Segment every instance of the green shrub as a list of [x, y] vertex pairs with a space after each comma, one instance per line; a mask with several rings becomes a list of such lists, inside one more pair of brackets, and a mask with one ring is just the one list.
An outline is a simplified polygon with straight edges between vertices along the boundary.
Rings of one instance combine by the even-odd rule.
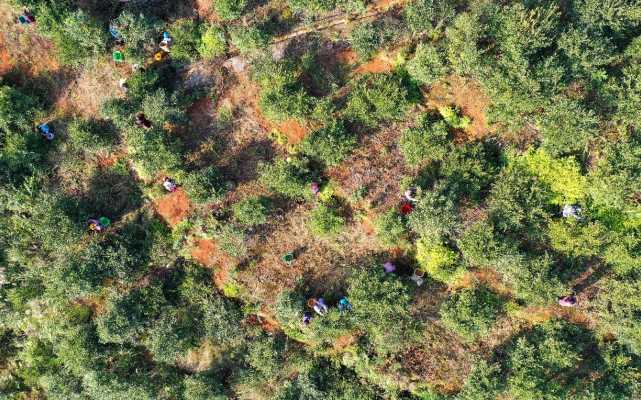
[[208, 59], [214, 58], [223, 55], [226, 51], [227, 46], [225, 33], [222, 27], [217, 25], [207, 25], [202, 35], [200, 46], [198, 47], [198, 51], [203, 58]]
[[399, 141], [399, 147], [409, 165], [419, 165], [426, 161], [435, 161], [442, 160], [451, 150], [452, 145], [450, 136], [447, 127], [443, 121], [435, 121], [428, 115], [424, 115], [419, 118], [417, 127], [406, 129]]
[[519, 157], [513, 159], [513, 163], [524, 166], [527, 171], [538, 178], [542, 183], [549, 187], [552, 194], [550, 202], [557, 205], [572, 204], [579, 202], [585, 197], [586, 185], [586, 178], [582, 175], [577, 162], [571, 157], [556, 159], [552, 157], [543, 150], [541, 149], [534, 151], [530, 151]]
[[353, 83], [352, 90], [349, 94], [345, 110], [345, 114], [352, 119], [358, 121], [367, 126], [374, 126], [380, 122], [390, 120], [398, 120], [404, 117], [410, 106], [410, 94], [407, 87], [401, 77], [397, 75], [383, 74], [372, 74], [362, 76]]
[[517, 254], [505, 254], [502, 258], [497, 261], [495, 265], [497, 271], [503, 275], [504, 281], [515, 289], [515, 297], [533, 305], [545, 305], [556, 301], [561, 296], [566, 295], [569, 289], [560, 281], [557, 270], [555, 272], [555, 266], [549, 256], [527, 258]]
[[412, 33], [417, 34], [426, 32], [431, 33], [432, 30], [442, 29], [446, 25], [453, 19], [456, 13], [455, 7], [458, 1], [448, 0], [414, 0], [407, 5], [403, 10], [405, 22]]
[[103, 121], [95, 120], [90, 120], [74, 119], [67, 127], [66, 132], [70, 142], [75, 149], [92, 151], [105, 150], [115, 144], [117, 137], [111, 126]]
[[239, 223], [246, 226], [256, 226], [264, 224], [267, 222], [268, 214], [269, 212], [266, 198], [260, 197], [249, 197], [233, 205], [232, 209], [235, 220]]
[[32, 129], [32, 122], [35, 117], [37, 106], [37, 100], [32, 97], [27, 95], [21, 91], [9, 86], [4, 85], [0, 87], [0, 127], [7, 135], [11, 130], [26, 131]]
[[196, 344], [194, 339], [194, 334], [198, 324], [189, 314], [182, 310], [172, 309], [164, 309], [159, 319], [154, 322], [145, 341], [146, 346], [152, 354], [155, 361], [170, 364], [174, 364], [178, 357], [186, 355], [187, 351]]
[[460, 108], [456, 107], [449, 106], [445, 107], [439, 108], [439, 112], [445, 121], [448, 125], [455, 129], [464, 129], [468, 127], [471, 123], [471, 119], [466, 116], [461, 116]]
[[546, 152], [554, 156], [572, 153], [581, 153], [587, 151], [587, 147], [591, 140], [598, 135], [598, 119], [594, 113], [577, 102], [563, 97], [555, 98], [552, 105], [542, 114], [537, 117], [537, 126], [542, 137], [542, 144]]
[[230, 41], [238, 50], [242, 54], [250, 54], [266, 48], [269, 42], [269, 35], [262, 29], [256, 26], [251, 26], [247, 27], [237, 27], [230, 30]]
[[113, 25], [121, 35], [125, 45], [125, 58], [131, 58], [130, 62], [142, 63], [153, 51], [159, 43], [159, 37], [162, 27], [161, 23], [156, 20], [141, 13], [137, 15], [127, 10], [121, 13], [113, 22]]
[[349, 41], [352, 47], [361, 58], [366, 60], [372, 57], [381, 47], [392, 39], [391, 29], [382, 21], [377, 21], [375, 22], [367, 22], [359, 24], [350, 32]]
[[425, 191], [414, 211], [409, 216], [409, 225], [411, 229], [421, 237], [430, 238], [442, 238], [446, 236], [455, 234], [458, 230], [461, 223], [454, 204], [452, 200], [435, 191]]
[[88, 58], [96, 57], [105, 50], [107, 39], [107, 34], [101, 24], [81, 10], [77, 10], [65, 16], [62, 22], [57, 29], [52, 32], [53, 39], [56, 45], [61, 61], [67, 64], [79, 64], [84, 62]]
[[191, 61], [197, 58], [199, 54], [199, 50], [203, 45], [201, 37], [201, 28], [196, 21], [189, 19], [177, 19], [168, 29], [173, 41], [171, 48], [171, 55], [172, 59], [184, 61]]
[[310, 96], [303, 87], [295, 86], [293, 87], [284, 87], [262, 90], [259, 103], [262, 111], [268, 118], [277, 121], [282, 121], [293, 118], [299, 120], [303, 120], [309, 116], [314, 111], [315, 99]]
[[328, 123], [328, 125], [307, 135], [300, 145], [300, 150], [305, 154], [324, 163], [329, 166], [336, 165], [345, 159], [351, 152], [356, 145], [356, 138], [347, 130], [341, 121]]
[[499, 315], [503, 310], [503, 303], [500, 297], [483, 286], [467, 289], [463, 289], [453, 294], [441, 307], [440, 314], [444, 325], [458, 334], [468, 341], [472, 341], [479, 337], [486, 336]]
[[598, 301], [598, 310], [599, 316], [608, 330], [614, 333], [622, 343], [629, 347], [631, 351], [638, 355], [641, 354], [641, 300], [638, 295], [641, 285], [641, 279], [634, 277], [627, 277], [627, 279], [622, 279], [610, 278], [603, 282], [601, 294]]
[[489, 212], [493, 223], [498, 232], [512, 234], [520, 239], [540, 240], [548, 220], [558, 207], [550, 207], [549, 203], [551, 196], [550, 190], [538, 179], [517, 165], [509, 165], [498, 176], [489, 196]]
[[484, 33], [484, 29], [485, 25], [481, 22], [479, 16], [475, 13], [462, 13], [457, 15], [452, 24], [446, 29], [447, 45], [447, 55], [448, 63], [457, 74], [463, 76], [472, 74], [478, 70], [480, 65], [482, 65], [481, 58], [482, 53], [478, 45]]
[[220, 201], [224, 195], [226, 191], [225, 185], [218, 170], [215, 167], [211, 166], [199, 171], [194, 171], [187, 174], [181, 184], [191, 199], [199, 203], [214, 202]]
[[397, 247], [407, 234], [407, 229], [403, 220], [403, 216], [396, 210], [392, 209], [378, 217], [375, 223], [375, 228], [378, 240], [386, 247]]
[[410, 76], [422, 84], [431, 85], [447, 73], [447, 69], [444, 58], [441, 52], [435, 47], [432, 45], [422, 43], [418, 45], [413, 58], [407, 63], [406, 68]]
[[549, 224], [549, 235], [552, 248], [561, 253], [571, 257], [591, 257], [599, 255], [604, 247], [607, 231], [601, 224], [593, 222], [589, 223], [581, 223], [573, 219], [569, 220], [560, 220], [554, 221]]
[[470, 374], [467, 378], [464, 385], [459, 393], [454, 400], [495, 400], [500, 392], [502, 387], [500, 375], [500, 366], [496, 364], [489, 365], [483, 359], [475, 364]]
[[229, 398], [225, 394], [224, 396], [222, 385], [212, 376], [196, 375], [186, 377], [183, 383], [184, 389], [181, 397], [185, 400], [225, 400]]
[[506, 366], [510, 371], [507, 380], [506, 396], [526, 400], [555, 399], [571, 397], [575, 395], [572, 385], [563, 384], [564, 380], [574, 375], [577, 367], [585, 359], [583, 354], [590, 342], [587, 333], [581, 328], [561, 320], [553, 320], [541, 325], [537, 325], [523, 336], [516, 339], [513, 345], [509, 350]]
[[308, 161], [303, 158], [293, 157], [288, 160], [278, 159], [272, 164], [264, 164], [259, 167], [260, 174], [259, 181], [270, 190], [290, 198], [299, 199], [303, 199], [311, 196], [309, 185], [312, 183], [312, 176], [308, 166]]
[[313, 233], [320, 236], [326, 237], [335, 235], [341, 232], [345, 225], [345, 218], [340, 215], [340, 211], [336, 206], [323, 203], [318, 203], [316, 207], [312, 211], [310, 215], [310, 228]]
[[105, 343], [117, 343], [134, 342], [139, 334], [143, 332], [159, 314], [162, 306], [165, 302], [162, 292], [156, 284], [138, 289], [134, 289], [129, 293], [122, 295], [113, 293], [108, 300], [105, 312], [98, 317], [96, 321], [97, 332], [101, 341]]
[[224, 21], [228, 21], [240, 18], [244, 12], [247, 5], [247, 0], [214, 0], [213, 2], [216, 13], [220, 19]]
[[460, 236], [457, 241], [457, 246], [462, 254], [468, 266], [477, 267], [492, 267], [499, 258], [509, 252], [510, 243], [507, 238], [499, 238], [495, 235], [492, 223], [488, 220], [482, 219], [467, 226]]
[[465, 271], [464, 267], [458, 264], [458, 259], [457, 255], [454, 251], [439, 243], [432, 242], [425, 238], [421, 238], [417, 242], [416, 258], [420, 266], [420, 269], [426, 272], [434, 279], [445, 283], [451, 283], [460, 278]]
[[501, 155], [498, 148], [488, 143], [473, 142], [458, 146], [452, 146], [451, 151], [447, 153], [440, 165], [438, 187], [447, 197], [460, 202], [466, 199], [479, 203], [484, 199], [495, 180], [502, 163]]
[[353, 325], [366, 333], [368, 342], [372, 344], [372, 350], [381, 356], [395, 353], [411, 344], [421, 340], [421, 326], [412, 315], [410, 310], [411, 298], [408, 288], [401, 280], [385, 276], [380, 269], [362, 268], [355, 270], [347, 281], [348, 286], [347, 295], [353, 307]]

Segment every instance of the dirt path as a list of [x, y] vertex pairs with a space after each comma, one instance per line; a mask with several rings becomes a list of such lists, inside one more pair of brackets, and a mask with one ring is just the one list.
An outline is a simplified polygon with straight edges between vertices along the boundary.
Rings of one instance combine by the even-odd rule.
[[317, 32], [327, 30], [338, 26], [345, 25], [358, 21], [374, 18], [380, 15], [393, 7], [404, 4], [407, 0], [379, 0], [367, 6], [366, 10], [362, 13], [356, 15], [345, 13], [341, 13], [308, 25], [301, 27], [274, 39], [273, 44], [275, 44], [301, 36], [311, 32]]

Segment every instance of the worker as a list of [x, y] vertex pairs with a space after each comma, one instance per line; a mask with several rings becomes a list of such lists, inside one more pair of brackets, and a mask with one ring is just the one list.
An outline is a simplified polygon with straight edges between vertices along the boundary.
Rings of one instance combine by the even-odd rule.
[[308, 301], [308, 304], [318, 315], [323, 316], [328, 312], [328, 308], [326, 304], [325, 303], [323, 298], [322, 298], [317, 299], [313, 298]]
[[414, 186], [413, 186], [409, 188], [404, 192], [404, 198], [408, 201], [412, 203], [418, 202], [417, 201], [416, 195], [417, 193], [417, 188]]
[[165, 189], [170, 192], [174, 192], [177, 190], [177, 186], [175, 182], [170, 178], [168, 177], [164, 177], [163, 182], [162, 184]]
[[35, 17], [30, 13], [26, 10], [24, 10], [22, 16], [21, 14], [18, 18], [18, 22], [21, 24], [30, 24], [34, 22], [35, 22]]
[[163, 32], [163, 38], [159, 46], [161, 50], [168, 53], [170, 50], [170, 48], [173, 43], [173, 39], [168, 32]]
[[320, 192], [320, 186], [318, 182], [312, 182], [310, 186], [311, 190], [311, 191], [314, 195], [318, 195]]
[[90, 219], [88, 220], [89, 226], [89, 230], [92, 231], [96, 232], [100, 232], [105, 228], [99, 220], [95, 219]]
[[38, 126], [38, 129], [41, 135], [45, 138], [50, 141], [54, 139], [54, 129], [46, 123], [45, 123]]
[[424, 282], [424, 275], [425, 275], [424, 271], [417, 269], [415, 269], [412, 276], [411, 275], [410, 279], [415, 282], [418, 287], [422, 286]]
[[115, 24], [110, 24], [109, 27], [109, 32], [113, 38], [117, 41], [121, 41], [122, 40], [122, 36], [118, 30], [114, 25]]
[[565, 218], [573, 218], [577, 220], [581, 220], [581, 214], [582, 210], [580, 206], [576, 205], [569, 205], [567, 204], [563, 206], [562, 211], [562, 216]]
[[347, 311], [351, 311], [352, 309], [352, 305], [351, 305], [346, 297], [344, 297], [340, 299], [338, 304], [338, 308], [340, 312]]
[[409, 202], [403, 202], [400, 207], [400, 211], [402, 215], [408, 215], [414, 210], [414, 206]]
[[125, 93], [129, 92], [128, 91], [127, 79], [125, 78], [121, 78], [118, 84], [120, 89]]
[[149, 121], [146, 117], [144, 113], [137, 113], [135, 122], [138, 127], [141, 127], [146, 129], [150, 129], [152, 126], [151, 121]]
[[386, 261], [383, 265], [384, 272], [387, 273], [391, 273], [396, 271], [396, 267], [395, 264], [390, 261]]
[[570, 296], [565, 296], [560, 298], [558, 302], [559, 305], [565, 307], [572, 307], [576, 306], [577, 302], [577, 298], [573, 295], [568, 295]]

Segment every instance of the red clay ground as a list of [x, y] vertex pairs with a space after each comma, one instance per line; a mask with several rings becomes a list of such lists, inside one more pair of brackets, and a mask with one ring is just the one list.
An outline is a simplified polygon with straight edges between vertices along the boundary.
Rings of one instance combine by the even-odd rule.
[[14, 66], [18, 67], [23, 71], [32, 76], [37, 75], [45, 71], [57, 71], [60, 67], [57, 61], [55, 49], [52, 42], [42, 37], [36, 33], [36, 24], [20, 25], [17, 21], [18, 16], [15, 10], [6, 2], [0, 2], [0, 75], [4, 74]]
[[172, 226], [174, 226], [183, 220], [189, 213], [191, 209], [191, 205], [186, 193], [180, 187], [174, 192], [166, 195], [156, 200], [154, 206], [159, 215]]
[[353, 72], [357, 74], [376, 73], [386, 73], [391, 72], [394, 68], [392, 55], [384, 52], [378, 54], [371, 60], [365, 63], [358, 66]]
[[286, 136], [288, 140], [288, 144], [295, 145], [301, 142], [309, 132], [309, 128], [298, 121], [293, 119], [289, 119], [276, 125], [276, 129], [281, 133]]
[[222, 291], [229, 278], [229, 272], [236, 266], [237, 262], [222, 251], [221, 251], [215, 241], [209, 239], [197, 238], [193, 238], [191, 253], [192, 258], [204, 266], [212, 268], [214, 272], [213, 277], [214, 284]]

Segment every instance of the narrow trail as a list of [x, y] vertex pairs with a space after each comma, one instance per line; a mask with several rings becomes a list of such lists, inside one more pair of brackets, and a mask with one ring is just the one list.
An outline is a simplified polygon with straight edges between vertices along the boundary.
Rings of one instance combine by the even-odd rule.
[[323, 31], [337, 26], [344, 25], [354, 22], [376, 17], [384, 13], [388, 10], [396, 6], [404, 4], [407, 0], [390, 0], [386, 1], [378, 1], [367, 6], [364, 12], [356, 15], [347, 13], [342, 13], [322, 19], [306, 26], [298, 28], [286, 34], [276, 38], [272, 42], [272, 44], [277, 44], [311, 32]]

